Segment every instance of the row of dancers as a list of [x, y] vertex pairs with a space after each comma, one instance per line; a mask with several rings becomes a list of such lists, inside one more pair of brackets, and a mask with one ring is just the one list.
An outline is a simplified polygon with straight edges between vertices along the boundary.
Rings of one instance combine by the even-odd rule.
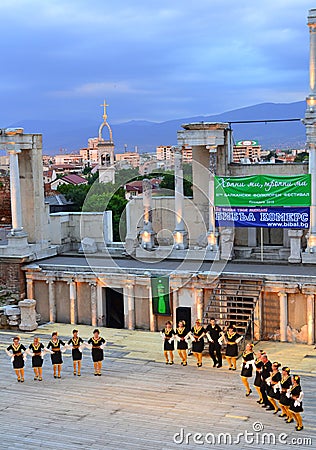
[[[252, 392], [249, 382], [255, 372], [254, 386], [259, 396], [258, 403], [275, 414], [282, 412], [278, 415], [288, 423], [296, 422], [296, 430], [300, 432], [303, 428], [301, 413], [303, 409], [302, 404], [303, 394], [299, 375], [290, 375], [290, 367], [283, 366], [280, 372], [281, 363], [269, 361], [267, 354], [262, 350], [255, 355], [253, 349], [253, 344], [248, 343], [242, 355], [241, 379], [246, 389], [247, 398]], [[42, 372], [43, 361], [46, 353], [50, 353], [53, 370], [54, 378], [61, 378], [61, 371], [63, 362], [62, 355], [67, 349], [72, 349], [73, 375], [81, 376], [81, 369], [82, 353], [84, 348], [91, 348], [91, 354], [94, 365], [94, 376], [101, 376], [102, 363], [104, 356], [105, 339], [100, 336], [100, 331], [95, 329], [91, 338], [86, 343], [79, 335], [78, 330], [74, 329], [72, 338], [66, 343], [59, 339], [57, 331], [53, 332], [50, 340], [46, 347], [41, 343], [39, 338], [35, 336], [32, 343], [26, 348], [21, 342], [19, 336], [14, 336], [12, 344], [7, 347], [6, 352], [11, 359], [18, 382], [24, 382], [24, 367], [27, 355], [31, 355], [34, 374], [34, 380], [42, 381], [43, 377]], [[238, 354], [238, 343], [243, 338], [236, 331], [235, 327], [231, 323], [225, 333], [212, 317], [210, 324], [205, 328], [201, 325], [201, 321], [197, 319], [194, 327], [189, 331], [185, 326], [185, 321], [179, 321], [177, 329], [173, 330], [171, 321], [166, 322], [165, 327], [161, 332], [163, 339], [163, 346], [166, 364], [174, 364], [173, 354], [175, 340], [177, 344], [177, 349], [183, 366], [187, 366], [187, 353], [190, 340], [192, 341], [192, 351], [197, 360], [197, 366], [202, 367], [202, 354], [204, 347], [204, 337], [206, 336], [209, 342], [209, 351], [214, 363], [213, 367], [222, 367], [221, 344], [227, 344], [225, 357], [228, 361], [230, 370], [236, 370], [236, 361]]]
[[17, 382], [24, 382], [25, 377], [24, 372], [24, 368], [27, 355], [31, 356], [32, 362], [32, 366], [34, 373], [34, 380], [42, 381], [43, 377], [43, 372], [42, 368], [45, 354], [50, 353], [54, 378], [61, 378], [61, 373], [63, 361], [62, 355], [67, 349], [71, 349], [73, 364], [73, 374], [76, 376], [81, 376], [81, 369], [82, 353], [84, 348], [91, 348], [91, 354], [94, 366], [94, 376], [101, 376], [102, 364], [104, 357], [104, 349], [106, 342], [104, 338], [100, 336], [100, 331], [96, 328], [93, 332], [93, 336], [86, 342], [79, 336], [78, 330], [74, 329], [72, 332], [72, 338], [66, 343], [59, 338], [57, 331], [53, 332], [50, 340], [46, 347], [42, 343], [39, 338], [35, 336], [32, 343], [27, 348], [22, 344], [19, 336], [14, 336], [12, 344], [7, 347], [6, 352], [11, 359], [13, 367], [17, 377]]
[[249, 380], [255, 373], [254, 382], [254, 386], [259, 396], [257, 403], [268, 411], [273, 411], [273, 414], [278, 415], [288, 423], [296, 422], [296, 430], [300, 431], [304, 429], [301, 414], [303, 407], [302, 402], [304, 394], [302, 389], [300, 376], [291, 374], [290, 368], [286, 366], [281, 367], [281, 363], [277, 361], [270, 362], [265, 351], [261, 350], [255, 355], [253, 348], [253, 344], [248, 343], [242, 355], [241, 378], [246, 390], [246, 396], [248, 397], [252, 391], [249, 385]]
[[213, 367], [222, 368], [222, 353], [221, 348], [222, 344], [226, 344], [226, 348], [225, 357], [229, 366], [229, 370], [236, 370], [236, 363], [238, 355], [238, 344], [244, 337], [238, 333], [234, 324], [229, 324], [226, 331], [223, 331], [213, 316], [206, 328], [202, 326], [201, 320], [197, 319], [194, 326], [191, 329], [187, 328], [184, 320], [180, 320], [176, 329], [173, 329], [171, 321], [166, 321], [164, 330], [160, 330], [163, 341], [163, 348], [166, 364], [174, 365], [174, 344], [177, 343], [177, 350], [181, 360], [181, 365], [186, 366], [188, 350], [195, 356], [197, 363], [197, 367], [202, 367], [203, 352], [206, 338], [209, 344], [209, 354], [213, 361]]
[[[281, 364], [277, 362], [270, 362], [266, 353], [262, 349], [255, 357], [253, 344], [248, 343], [242, 355], [241, 379], [246, 389], [247, 398], [252, 392], [249, 383], [249, 378], [253, 377], [253, 371], [255, 375], [254, 384], [259, 396], [258, 404], [277, 415], [280, 411], [279, 416], [289, 423], [296, 421], [296, 430], [300, 432], [303, 428], [301, 413], [303, 409], [302, 404], [303, 394], [299, 375], [290, 375], [290, 368], [285, 366], [280, 370]], [[198, 318], [195, 322], [195, 326], [190, 329], [186, 328], [183, 320], [179, 321], [177, 328], [173, 330], [171, 321], [166, 322], [165, 327], [161, 332], [163, 343], [163, 348], [166, 364], [174, 365], [174, 343], [177, 342], [177, 350], [181, 360], [181, 365], [186, 366], [189, 346], [192, 345], [192, 353], [196, 358], [198, 367], [202, 367], [202, 354], [205, 344], [205, 337], [209, 343], [209, 352], [213, 362], [213, 367], [222, 368], [222, 345], [226, 344], [225, 358], [228, 362], [229, 370], [237, 370], [236, 363], [238, 355], [238, 343], [244, 338], [236, 330], [234, 324], [229, 324], [226, 331], [223, 331], [212, 316], [208, 325], [205, 329]]]

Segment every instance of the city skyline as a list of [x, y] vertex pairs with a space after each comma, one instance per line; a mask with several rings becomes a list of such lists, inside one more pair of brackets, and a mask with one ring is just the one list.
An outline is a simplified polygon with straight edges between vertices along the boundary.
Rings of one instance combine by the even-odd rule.
[[105, 97], [110, 106], [108, 119], [113, 123], [135, 120], [164, 121], [185, 116], [209, 115], [264, 102], [292, 102], [304, 100], [308, 93], [308, 68], [309, 36], [306, 24], [308, 10], [314, 6], [311, 0], [303, 0], [298, 4], [293, 0], [273, 2], [269, 0], [258, 6], [243, 0], [237, 3], [229, 1], [224, 9], [221, 2], [201, 0], [197, 5], [187, 1], [154, 1], [149, 4], [139, 0], [130, 5], [126, 0], [116, 3], [111, 0], [107, 2], [77, 0], [42, 2], [34, 0], [1, 1], [2, 29], [6, 44], [2, 47], [1, 96], [2, 100], [1, 125], [6, 126], [16, 121], [41, 119], [73, 121], [96, 117], [96, 108]]

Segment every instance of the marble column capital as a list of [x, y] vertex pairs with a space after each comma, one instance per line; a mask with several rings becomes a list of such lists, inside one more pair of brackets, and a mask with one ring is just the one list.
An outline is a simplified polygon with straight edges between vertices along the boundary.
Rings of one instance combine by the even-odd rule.
[[277, 293], [279, 297], [287, 296], [287, 292], [284, 290], [282, 290]]
[[21, 153], [21, 149], [18, 147], [13, 143], [12, 144], [11, 143], [12, 147], [13, 148], [7, 147], [6, 150], [7, 154], [12, 155], [19, 155], [17, 154]]
[[127, 290], [132, 291], [134, 288], [134, 284], [132, 283], [126, 283], [128, 284], [124, 284], [126, 285], [124, 286]]

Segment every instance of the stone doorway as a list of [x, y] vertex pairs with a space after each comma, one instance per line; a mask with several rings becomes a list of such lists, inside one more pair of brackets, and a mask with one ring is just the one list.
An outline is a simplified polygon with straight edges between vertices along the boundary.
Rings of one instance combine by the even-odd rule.
[[111, 328], [116, 328], [120, 329], [124, 328], [124, 306], [123, 289], [119, 288], [114, 289], [107, 287], [102, 289], [104, 290], [103, 296], [105, 309], [106, 313], [105, 318], [105, 326]]

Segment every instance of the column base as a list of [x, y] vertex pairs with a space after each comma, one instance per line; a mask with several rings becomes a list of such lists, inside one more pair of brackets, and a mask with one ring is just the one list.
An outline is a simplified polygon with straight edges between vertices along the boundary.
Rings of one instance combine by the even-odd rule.
[[293, 263], [300, 263], [302, 258], [301, 257], [301, 239], [303, 234], [303, 230], [288, 230], [288, 236], [290, 240], [290, 255], [288, 259], [288, 262]]
[[27, 238], [27, 233], [20, 231], [21, 232], [16, 232], [13, 236], [10, 232], [7, 237], [8, 241], [7, 252], [8, 253], [13, 256], [29, 256], [33, 253], [29, 245]]
[[234, 230], [231, 228], [223, 228], [220, 232], [221, 253], [220, 258], [222, 260], [229, 260], [233, 259], [234, 253], [233, 246], [234, 248]]
[[184, 230], [175, 230], [173, 233], [174, 240], [173, 249], [176, 250], [184, 250], [188, 248], [188, 237], [187, 239], [188, 233]]
[[141, 233], [141, 248], [147, 251], [152, 251], [154, 248], [154, 240], [155, 232], [152, 230], [148, 230], [144, 229]]
[[304, 264], [316, 264], [316, 247], [314, 252], [304, 252], [302, 253], [302, 257], [301, 262]]
[[207, 251], [216, 252], [217, 252], [219, 247], [218, 244], [218, 237], [219, 233], [218, 232], [210, 231], [207, 234], [207, 248], [206, 246]]
[[21, 322], [19, 326], [19, 329], [23, 331], [33, 331], [37, 329], [38, 325], [36, 321], [36, 309], [35, 311], [36, 304], [36, 300], [32, 299], [24, 299], [18, 303], [21, 313]]

